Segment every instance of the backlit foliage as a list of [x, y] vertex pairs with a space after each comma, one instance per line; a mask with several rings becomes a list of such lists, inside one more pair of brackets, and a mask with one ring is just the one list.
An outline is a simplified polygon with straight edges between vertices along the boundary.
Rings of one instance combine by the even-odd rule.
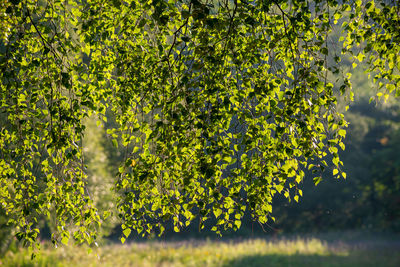
[[[339, 68], [340, 55], [335, 54], [341, 44], [329, 43], [329, 34], [334, 24], [343, 22], [344, 53], [350, 51], [359, 61], [367, 57], [376, 79], [386, 84], [387, 93], [399, 88], [399, 8], [397, 3], [383, 6], [383, 1], [344, 1], [343, 5], [333, 0], [306, 1], [302, 0], [209, 1], [199, 0], [174, 1], [158, 0], [143, 1], [59, 0], [24, 1], [12, 0], [1, 6], [2, 13], [0, 51], [1, 100], [0, 165], [0, 198], [2, 207], [19, 230], [17, 237], [30, 243], [35, 241], [39, 231], [36, 225], [39, 216], [53, 214], [57, 230], [52, 236], [55, 242], [67, 243], [70, 238], [83, 242], [94, 242], [97, 229], [110, 212], [100, 214], [90, 198], [83, 159], [82, 139], [85, 132], [84, 118], [96, 115], [100, 124], [106, 121], [106, 110], [116, 118], [117, 127], [107, 130], [116, 147], [123, 146], [124, 155], [113, 188], [119, 195], [117, 206], [123, 229], [122, 243], [133, 229], [142, 234], [153, 231], [163, 233], [165, 221], [173, 221], [175, 232], [190, 224], [197, 216], [200, 230], [208, 218], [216, 218], [213, 228], [216, 232], [229, 228], [238, 229], [246, 209], [262, 224], [271, 218], [272, 200], [275, 194], [283, 194], [289, 199], [298, 200], [303, 193], [298, 187], [308, 169], [316, 172], [315, 183], [319, 182], [320, 172], [328, 166], [336, 177], [347, 177], [340, 169], [339, 149], [343, 149], [346, 121], [336, 108], [338, 92], [352, 96], [348, 75]], [[338, 82], [330, 81], [330, 77], [339, 77]]]

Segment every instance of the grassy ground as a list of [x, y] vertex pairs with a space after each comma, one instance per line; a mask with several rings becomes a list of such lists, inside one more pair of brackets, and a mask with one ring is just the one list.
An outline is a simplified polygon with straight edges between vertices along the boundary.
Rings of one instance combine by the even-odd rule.
[[85, 247], [68, 246], [55, 249], [44, 244], [40, 254], [31, 262], [30, 253], [26, 250], [9, 251], [0, 261], [0, 266], [110, 266], [114, 267], [127, 266], [212, 266], [232, 267], [239, 266], [243, 267], [260, 266], [349, 266], [353, 267], [362, 266], [400, 266], [400, 240], [397, 235], [355, 235], [351, 233], [334, 233], [317, 236], [291, 237], [286, 237], [271, 239], [260, 239], [217, 241], [201, 241], [197, 240], [168, 242], [152, 241], [141, 243], [133, 243], [126, 245], [114, 244], [95, 249], [89, 255]]

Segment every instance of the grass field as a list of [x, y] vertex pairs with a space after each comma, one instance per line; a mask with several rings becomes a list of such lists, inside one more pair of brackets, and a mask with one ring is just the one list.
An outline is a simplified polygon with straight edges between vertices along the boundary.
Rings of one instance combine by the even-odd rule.
[[125, 266], [218, 266], [226, 267], [231, 266], [249, 267], [254, 266], [346, 266], [356, 267], [360, 266], [391, 266], [396, 267], [400, 266], [400, 241], [397, 235], [355, 235], [351, 233], [333, 233], [317, 236], [289, 237], [289, 236], [270, 239], [227, 240], [221, 241], [200, 240], [172, 241], [165, 242], [159, 241], [151, 241], [124, 245], [118, 244], [109, 245], [94, 249], [89, 255], [86, 248], [70, 245], [55, 249], [44, 243], [40, 253], [33, 262], [29, 259], [31, 255], [29, 251], [22, 249], [15, 251], [9, 251], [0, 261], [0, 266], [82, 266], [86, 267], [95, 266], [110, 266], [114, 267]]

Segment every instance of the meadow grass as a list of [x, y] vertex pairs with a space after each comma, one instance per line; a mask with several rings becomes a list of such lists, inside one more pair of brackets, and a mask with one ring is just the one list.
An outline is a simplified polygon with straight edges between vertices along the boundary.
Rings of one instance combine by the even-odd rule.
[[31, 253], [25, 249], [10, 251], [0, 259], [0, 266], [81, 266], [85, 267], [98, 266], [109, 266], [113, 267], [126, 266], [141, 266], [145, 267], [156, 266], [220, 266], [224, 267], [233, 266], [249, 267], [254, 266], [350, 266], [391, 266], [396, 267], [400, 266], [400, 246], [398, 241], [371, 237], [367, 240], [346, 240], [346, 236], [342, 238], [333, 238], [329, 241], [313, 237], [306, 237], [266, 239], [230, 240], [220, 241], [202, 240], [170, 241], [166, 242], [158, 241], [153, 241], [125, 244], [127, 245], [115, 244], [98, 247], [88, 254], [88, 248], [84, 246], [65, 246], [55, 249], [46, 243], [42, 245], [42, 249], [35, 259], [31, 260]]

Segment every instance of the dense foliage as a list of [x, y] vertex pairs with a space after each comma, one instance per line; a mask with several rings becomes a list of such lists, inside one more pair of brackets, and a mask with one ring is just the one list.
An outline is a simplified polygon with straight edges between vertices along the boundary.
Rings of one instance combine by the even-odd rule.
[[[173, 221], [175, 232], [190, 224], [198, 215], [200, 230], [211, 216], [217, 219], [213, 231], [240, 227], [243, 214], [248, 209], [255, 220], [264, 223], [271, 217], [273, 196], [278, 193], [297, 201], [302, 192], [298, 186], [302, 181], [306, 170], [316, 171], [316, 184], [323, 169], [331, 165], [334, 177], [344, 176], [337, 150], [344, 149], [343, 140], [347, 123], [337, 108], [336, 89], [352, 98], [349, 77], [338, 65], [341, 58], [328, 36], [334, 24], [343, 22], [343, 52], [350, 52], [358, 62], [367, 58], [376, 81], [385, 89], [379, 96], [400, 88], [399, 63], [399, 7], [397, 2], [387, 4], [383, 1], [344, 1], [340, 4], [333, 0], [309, 1], [302, 0], [256, 1], [165, 1], [161, 0], [145, 1], [25, 1], [13, 0], [1, 5], [0, 74], [1, 78], [0, 195], [2, 207], [18, 230], [17, 237], [33, 243], [39, 232], [37, 220], [44, 215], [52, 219], [54, 241], [68, 242], [70, 235], [79, 242], [94, 242], [97, 227], [111, 214], [108, 209], [101, 215], [89, 189], [83, 151], [84, 118], [96, 116], [98, 123], [112, 126], [107, 131], [116, 146], [123, 146], [123, 152], [113, 189], [118, 195], [116, 202], [117, 212], [122, 222], [123, 234], [127, 237], [133, 229], [140, 233], [151, 232], [155, 228], [162, 234], [164, 221]], [[106, 113], [116, 120], [108, 124]]]

